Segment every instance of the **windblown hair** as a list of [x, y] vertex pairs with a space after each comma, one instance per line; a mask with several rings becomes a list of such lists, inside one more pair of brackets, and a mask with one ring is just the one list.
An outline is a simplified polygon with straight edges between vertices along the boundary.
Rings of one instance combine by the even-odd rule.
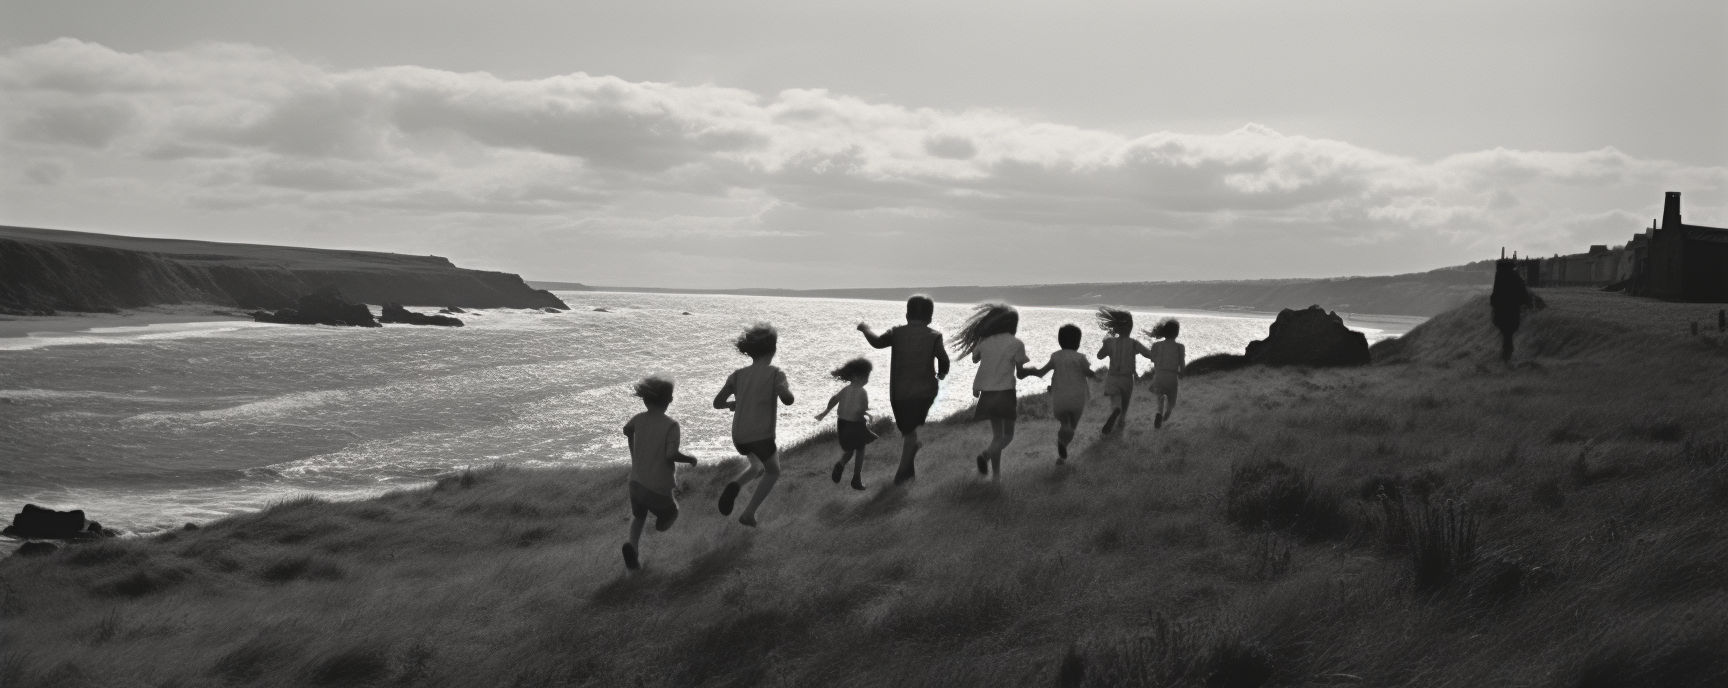
[[1082, 331], [1078, 326], [1070, 323], [1060, 327], [1058, 331], [1058, 341], [1062, 349], [1077, 350], [1082, 342]]
[[634, 395], [651, 405], [658, 406], [667, 406], [672, 402], [675, 386], [674, 381], [669, 377], [658, 374], [643, 378], [634, 385]]
[[1178, 336], [1180, 329], [1180, 323], [1176, 319], [1167, 317], [1162, 319], [1154, 326], [1145, 330], [1144, 333], [1151, 338], [1165, 338], [1174, 339]]
[[999, 334], [1016, 332], [1018, 325], [1018, 311], [1013, 307], [1004, 303], [982, 303], [975, 307], [955, 338], [955, 351], [961, 356], [968, 356], [975, 351], [978, 345], [987, 338]]
[[911, 321], [917, 320], [928, 322], [933, 319], [934, 303], [929, 296], [922, 294], [917, 294], [908, 298], [906, 305], [906, 320]]
[[752, 358], [773, 353], [777, 350], [778, 331], [771, 324], [764, 322], [759, 322], [746, 329], [734, 342], [735, 348], [741, 353]]
[[1095, 315], [1098, 326], [1108, 332], [1115, 334], [1126, 334], [1132, 331], [1134, 322], [1133, 315], [1129, 311], [1108, 306], [1099, 306]]
[[873, 363], [865, 357], [858, 357], [848, 361], [840, 367], [830, 373], [835, 380], [850, 382], [873, 371]]

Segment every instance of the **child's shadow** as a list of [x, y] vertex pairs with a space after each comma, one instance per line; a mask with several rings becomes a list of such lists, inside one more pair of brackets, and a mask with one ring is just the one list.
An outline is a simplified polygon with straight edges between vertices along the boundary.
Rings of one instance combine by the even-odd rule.
[[683, 570], [670, 573], [660, 573], [645, 565], [643, 571], [627, 572], [598, 588], [588, 597], [594, 605], [611, 606], [646, 601], [658, 590], [662, 590], [667, 598], [686, 597], [706, 590], [740, 565], [747, 556], [753, 544], [753, 537], [745, 535], [723, 541], [716, 547], [694, 558]]

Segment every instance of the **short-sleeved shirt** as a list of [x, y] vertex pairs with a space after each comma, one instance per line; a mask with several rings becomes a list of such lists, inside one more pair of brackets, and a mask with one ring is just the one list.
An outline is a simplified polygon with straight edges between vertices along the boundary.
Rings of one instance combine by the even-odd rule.
[[979, 363], [973, 387], [976, 392], [1014, 390], [1017, 383], [1017, 367], [1030, 361], [1025, 352], [1024, 343], [1012, 334], [1002, 333], [987, 338], [978, 344], [972, 356]]
[[1151, 353], [1149, 357], [1152, 361], [1156, 371], [1166, 371], [1180, 373], [1185, 365], [1185, 345], [1174, 341], [1164, 340], [1154, 343], [1151, 347]]
[[775, 439], [778, 407], [778, 399], [789, 391], [786, 375], [776, 367], [771, 365], [762, 366], [750, 365], [739, 369], [729, 376], [719, 396], [733, 395], [736, 401], [732, 426], [734, 444]]
[[630, 479], [659, 494], [671, 496], [674, 488], [676, 467], [673, 458], [678, 454], [681, 438], [680, 425], [664, 413], [646, 411], [631, 418], [624, 427], [624, 433], [629, 436], [632, 464]]
[[949, 365], [940, 333], [925, 325], [903, 324], [889, 329], [880, 338], [890, 342], [891, 349], [890, 383], [890, 399], [933, 398], [938, 394], [938, 375], [946, 375]]
[[1051, 354], [1048, 365], [1054, 371], [1049, 390], [1051, 397], [1057, 399], [1077, 398], [1084, 400], [1089, 394], [1087, 383], [1090, 370], [1090, 363], [1084, 355], [1075, 350], [1061, 349]]
[[837, 393], [838, 398], [837, 415], [839, 419], [851, 421], [863, 421], [869, 404], [867, 391], [862, 387], [849, 384]]
[[1109, 375], [1135, 376], [1137, 372], [1135, 356], [1139, 355], [1151, 359], [1151, 352], [1145, 344], [1131, 337], [1112, 336], [1105, 339], [1097, 357], [1110, 359]]

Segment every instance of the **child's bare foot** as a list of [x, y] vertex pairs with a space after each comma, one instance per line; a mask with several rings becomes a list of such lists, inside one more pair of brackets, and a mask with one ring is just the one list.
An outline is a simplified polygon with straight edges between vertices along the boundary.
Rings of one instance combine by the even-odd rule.
[[843, 477], [845, 465], [845, 461], [843, 460], [836, 463], [831, 472], [831, 478], [833, 483], [839, 483]]
[[723, 515], [729, 515], [733, 510], [735, 501], [741, 489], [740, 485], [735, 481], [727, 484], [723, 491], [718, 504], [719, 512]]
[[862, 481], [860, 476], [855, 475], [850, 484], [853, 489], [861, 491], [866, 489], [865, 485]]
[[989, 464], [986, 455], [981, 453], [976, 458], [978, 472], [982, 475], [989, 475]]
[[636, 547], [629, 543], [623, 543], [622, 552], [626, 568], [630, 570], [636, 570], [640, 568], [640, 564]]
[[1059, 457], [1057, 463], [1059, 464], [1064, 463], [1068, 455], [1067, 446], [1068, 445], [1059, 443], [1057, 446]]
[[742, 514], [738, 521], [741, 524], [750, 527], [757, 527], [757, 522], [753, 514]]

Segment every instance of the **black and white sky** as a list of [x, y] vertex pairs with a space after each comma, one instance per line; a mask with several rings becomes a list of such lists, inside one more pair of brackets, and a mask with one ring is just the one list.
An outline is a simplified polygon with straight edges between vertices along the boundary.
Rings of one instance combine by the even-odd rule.
[[1659, 214], [1663, 191], [1683, 191], [1688, 222], [1728, 226], [1728, 2], [1712, 1], [1067, 1], [464, 1], [0, 0], [0, 224], [157, 236], [447, 255], [462, 265], [593, 284], [687, 287], [831, 287], [1249, 278], [1400, 273], [1491, 257], [1502, 247], [1543, 254], [1621, 243]]

